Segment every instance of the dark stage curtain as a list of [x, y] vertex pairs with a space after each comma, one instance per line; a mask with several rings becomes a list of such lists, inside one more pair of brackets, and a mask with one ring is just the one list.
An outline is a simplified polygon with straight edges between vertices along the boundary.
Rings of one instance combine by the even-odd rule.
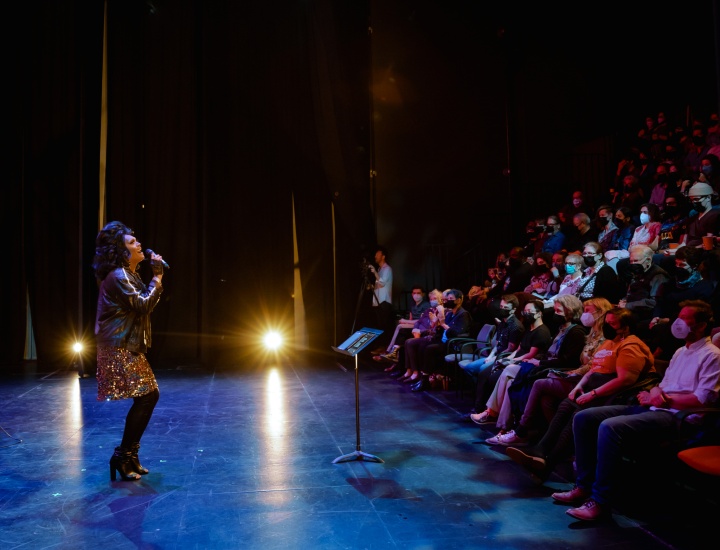
[[[293, 273], [292, 208], [294, 202], [301, 276], [311, 349], [326, 350], [349, 332], [355, 311], [360, 253], [374, 241], [369, 190], [369, 45], [366, 2], [339, 9], [332, 1], [255, 3], [224, 1], [110, 1], [107, 14], [108, 133], [107, 152], [106, 221], [118, 219], [132, 227], [145, 247], [161, 252], [171, 266], [161, 303], [153, 315], [153, 346], [149, 359], [156, 364], [244, 364], [262, 329], [278, 325], [293, 330]], [[1, 360], [5, 365], [21, 360], [24, 343], [24, 287], [29, 288], [39, 363], [60, 364], [66, 360], [68, 329], [78, 326], [92, 336], [97, 289], [90, 267], [98, 225], [100, 82], [103, 13], [93, 2], [45, 3], [25, 9], [28, 46], [16, 70], [22, 84], [23, 112], [14, 125], [18, 157], [8, 163], [14, 178], [9, 199], [21, 200], [23, 207], [14, 209], [3, 200], [4, 224], [21, 244], [12, 245], [22, 269], [10, 281], [17, 294], [4, 297], [3, 314], [13, 329]], [[336, 231], [330, 216], [335, 207]]]

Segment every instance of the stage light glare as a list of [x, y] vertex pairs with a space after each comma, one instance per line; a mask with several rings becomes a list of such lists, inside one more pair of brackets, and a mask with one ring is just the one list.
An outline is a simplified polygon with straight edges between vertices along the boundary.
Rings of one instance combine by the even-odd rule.
[[274, 351], [279, 349], [282, 344], [282, 337], [278, 332], [274, 331], [270, 331], [264, 336], [263, 341], [266, 349]]
[[76, 353], [81, 353], [83, 350], [83, 344], [80, 342], [75, 342], [72, 347], [73, 351]]

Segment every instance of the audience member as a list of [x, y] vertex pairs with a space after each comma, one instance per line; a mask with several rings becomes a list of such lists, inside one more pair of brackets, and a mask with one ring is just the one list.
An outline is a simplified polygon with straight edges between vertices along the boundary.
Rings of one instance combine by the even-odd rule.
[[[432, 307], [426, 297], [424, 290], [420, 285], [414, 285], [411, 290], [411, 295], [413, 302], [406, 318], [402, 318], [398, 320], [395, 330], [386, 350], [386, 353], [373, 356], [374, 360], [379, 361], [384, 360], [396, 363], [398, 359], [398, 351], [403, 342], [412, 336], [412, 331], [417, 321], [421, 318], [423, 313]], [[388, 372], [394, 370], [393, 366], [386, 368]]]
[[703, 244], [702, 237], [710, 235], [716, 235], [720, 234], [720, 206], [713, 206], [712, 203], [714, 192], [712, 188], [709, 184], [701, 182], [696, 182], [689, 188], [688, 195], [693, 211], [688, 219], [685, 245], [697, 247]]
[[599, 207], [596, 214], [596, 218], [597, 224], [600, 230], [598, 234], [597, 242], [602, 246], [603, 250], [607, 250], [612, 249], [614, 235], [618, 230], [618, 229], [613, 220], [613, 210], [610, 205], [604, 204]]
[[544, 299], [554, 279], [553, 272], [551, 271], [552, 259], [552, 254], [545, 252], [540, 252], [535, 255], [535, 259], [533, 265], [533, 274], [528, 285], [524, 290], [524, 292], [530, 293], [539, 298]]
[[557, 252], [564, 248], [566, 238], [565, 234], [561, 231], [560, 220], [558, 216], [552, 215], [547, 217], [546, 228], [546, 232], [548, 235], [544, 241], [542, 247], [542, 251], [553, 253]]
[[595, 297], [603, 297], [615, 304], [626, 294], [626, 289], [619, 279], [615, 271], [609, 266], [605, 264], [603, 248], [598, 242], [590, 241], [585, 244], [582, 254], [584, 263], [587, 267], [584, 271], [576, 295], [582, 301]]
[[580, 252], [587, 242], [597, 240], [600, 231], [593, 225], [589, 216], [584, 213], [577, 213], [573, 218], [573, 229], [566, 241], [565, 249], [569, 252]]
[[649, 319], [656, 305], [658, 294], [663, 284], [669, 280], [668, 272], [652, 262], [653, 252], [650, 247], [643, 245], [637, 245], [630, 248], [628, 275], [629, 280], [626, 296], [618, 302], [619, 307], [630, 309], [641, 320]]

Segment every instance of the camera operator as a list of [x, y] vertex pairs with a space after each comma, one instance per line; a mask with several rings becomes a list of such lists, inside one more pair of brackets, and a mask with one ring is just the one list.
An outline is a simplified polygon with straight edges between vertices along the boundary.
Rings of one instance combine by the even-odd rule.
[[395, 324], [395, 312], [392, 300], [392, 269], [386, 260], [387, 256], [387, 252], [384, 247], [377, 247], [374, 259], [378, 267], [377, 269], [370, 264], [369, 271], [374, 277], [372, 305], [376, 314], [378, 329], [383, 330], [383, 334], [378, 337], [378, 348], [372, 351], [375, 354], [380, 353], [384, 353], [394, 330]]

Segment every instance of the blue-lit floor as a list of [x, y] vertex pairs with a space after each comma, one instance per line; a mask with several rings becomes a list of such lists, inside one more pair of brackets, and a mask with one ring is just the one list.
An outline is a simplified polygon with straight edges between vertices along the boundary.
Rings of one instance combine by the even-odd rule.
[[585, 525], [564, 514], [566, 506], [552, 503], [551, 491], [571, 486], [559, 478], [539, 486], [501, 451], [477, 442], [492, 434], [460, 418], [470, 405], [453, 391], [411, 392], [409, 386], [395, 382], [376, 365], [360, 363], [360, 428], [362, 452], [380, 457], [385, 463], [355, 461], [333, 464], [334, 459], [356, 450], [354, 371], [341, 371], [332, 357], [314, 364], [215, 371], [196, 369], [159, 370], [160, 400], [142, 443], [140, 458], [151, 473], [138, 482], [110, 482], [108, 460], [120, 439], [129, 402], [97, 402], [95, 378], [80, 379], [72, 372], [46, 374], [5, 374], [0, 377], [0, 425], [7, 433], [0, 432], [0, 548], [184, 549], [203, 548], [313, 549], [372, 548], [432, 549], [475, 548], [698, 548], [707, 537], [716, 538], [716, 526], [704, 518], [720, 515], [671, 484], [661, 491], [667, 502], [652, 496], [646, 509], [614, 514], [612, 521]]

